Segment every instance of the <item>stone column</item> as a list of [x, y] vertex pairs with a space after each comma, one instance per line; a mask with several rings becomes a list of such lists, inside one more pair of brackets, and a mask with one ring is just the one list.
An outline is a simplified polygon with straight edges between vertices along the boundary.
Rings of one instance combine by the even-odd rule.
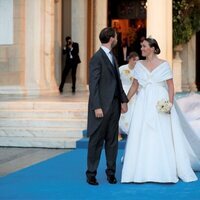
[[82, 62], [78, 65], [77, 74], [77, 90], [86, 90], [87, 80], [87, 6], [87, 1], [85, 0], [74, 0], [72, 1], [71, 2], [71, 16], [71, 34], [72, 40], [79, 43], [79, 53], [81, 61]]
[[165, 59], [172, 65], [172, 0], [161, 0], [157, 1], [153, 0], [147, 0], [147, 37], [151, 36], [156, 39], [159, 45], [161, 50], [161, 54], [159, 56], [160, 58]]
[[195, 81], [196, 83], [196, 48], [195, 50], [196, 44], [196, 38], [195, 33], [188, 43], [183, 45], [183, 50], [181, 53], [181, 57], [183, 62], [182, 63], [182, 90], [185, 91], [197, 91], [197, 87]]
[[[45, 16], [44, 23], [45, 27], [44, 34], [44, 52], [45, 56], [44, 71], [44, 76], [45, 82], [44, 89], [48, 90], [50, 92], [55, 92], [57, 89], [57, 85], [55, 79], [55, 56], [54, 52], [55, 46], [54, 40], [55, 42], [55, 20], [55, 0], [45, 0], [44, 10]], [[42, 0], [43, 3], [44, 0]], [[42, 79], [44, 78], [42, 77], [41, 77]]]
[[55, 31], [55, 46], [54, 50], [55, 58], [55, 76], [57, 84], [58, 85], [59, 85], [61, 80], [61, 76], [62, 60], [61, 61], [62, 55], [62, 9], [63, 3], [62, 5], [62, 0], [55, 0], [55, 25], [54, 23]]
[[57, 93], [57, 86], [55, 81], [54, 62], [54, 4], [54, 0], [25, 0], [25, 16], [26, 20], [25, 25], [25, 57], [25, 89], [27, 94]]
[[99, 49], [100, 45], [99, 36], [100, 31], [105, 27], [107, 26], [107, 0], [95, 0], [94, 5], [94, 49], [95, 51]]
[[[182, 65], [182, 61], [178, 54], [172, 61], [172, 51], [173, 53], [172, 46], [172, 0], [161, 0], [157, 1], [153, 0], [147, 0], [148, 5], [147, 6], [147, 37], [151, 36], [157, 40], [161, 50], [161, 55], [160, 53], [159, 57], [167, 60], [172, 67], [173, 69], [175, 91], [178, 92], [182, 91], [181, 84]], [[173, 65], [172, 62], [173, 61]]]
[[181, 73], [180, 75], [182, 80], [181, 85], [182, 91], [189, 92], [190, 90], [188, 77], [189, 75], [188, 69], [189, 71], [188, 62], [188, 45], [186, 44], [183, 45], [180, 45], [183, 47], [181, 52], [180, 53], [180, 57], [182, 61], [181, 69]]

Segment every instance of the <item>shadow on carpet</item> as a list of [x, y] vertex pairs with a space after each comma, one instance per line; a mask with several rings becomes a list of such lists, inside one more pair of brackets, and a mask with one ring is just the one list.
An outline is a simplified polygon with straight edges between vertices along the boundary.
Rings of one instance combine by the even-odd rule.
[[[106, 181], [105, 170], [105, 161], [104, 150], [102, 153], [102, 158], [99, 166], [97, 178], [100, 184], [99, 186], [91, 186], [86, 183], [85, 176], [87, 149], [77, 149], [32, 166], [9, 175], [0, 178], [0, 200], [13, 199], [27, 200], [36, 199], [42, 200], [49, 199], [58, 200], [62, 199], [71, 200], [87, 200], [93, 199], [126, 200], [130, 199], [137, 200], [170, 200], [174, 199], [178, 200], [182, 199], [193, 200], [200, 200], [200, 180], [190, 183], [185, 183], [180, 181], [176, 184], [157, 184], [153, 183], [139, 184], [120, 184], [121, 168], [122, 167], [120, 160], [124, 150], [119, 150], [117, 165], [118, 166], [116, 175], [119, 183], [115, 185], [111, 185]], [[200, 179], [200, 173], [197, 173], [198, 178]]]

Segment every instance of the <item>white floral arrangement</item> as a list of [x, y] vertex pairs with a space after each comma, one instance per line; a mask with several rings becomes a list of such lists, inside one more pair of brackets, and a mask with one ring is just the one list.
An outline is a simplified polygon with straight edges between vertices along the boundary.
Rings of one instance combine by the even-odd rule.
[[169, 100], [161, 99], [163, 100], [158, 101], [156, 107], [159, 112], [168, 113], [169, 115], [172, 107], [172, 103], [170, 102], [169, 101]]

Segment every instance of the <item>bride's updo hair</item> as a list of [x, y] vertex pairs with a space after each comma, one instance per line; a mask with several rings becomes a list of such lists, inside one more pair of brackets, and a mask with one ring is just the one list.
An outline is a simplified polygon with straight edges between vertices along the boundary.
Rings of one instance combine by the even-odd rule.
[[158, 44], [156, 40], [150, 37], [149, 37], [145, 39], [149, 44], [150, 47], [154, 47], [155, 49], [154, 53], [156, 54], [160, 54], [161, 51]]

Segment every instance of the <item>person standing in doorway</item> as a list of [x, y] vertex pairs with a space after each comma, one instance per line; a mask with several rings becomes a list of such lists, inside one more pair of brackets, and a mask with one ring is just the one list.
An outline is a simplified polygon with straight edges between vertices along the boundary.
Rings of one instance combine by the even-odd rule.
[[123, 58], [120, 66], [123, 65], [127, 64], [128, 62], [128, 55], [130, 54], [131, 50], [130, 46], [128, 44], [128, 38], [123, 38], [122, 43], [122, 47], [121, 45], [123, 56]]
[[78, 64], [81, 62], [79, 55], [79, 44], [75, 42], [73, 42], [70, 36], [68, 36], [64, 39], [66, 40], [66, 44], [63, 49], [63, 55], [66, 55], [65, 65], [64, 69], [62, 73], [62, 77], [61, 82], [59, 88], [60, 93], [63, 93], [63, 89], [65, 82], [67, 76], [70, 70], [71, 70], [72, 82], [72, 93], [75, 93], [76, 91], [76, 73]]
[[90, 61], [89, 68], [90, 75], [89, 84], [89, 89], [90, 93], [88, 107], [88, 126], [87, 128], [89, 136], [88, 152], [87, 161], [87, 169], [86, 174], [87, 178], [87, 182], [92, 185], [98, 185], [98, 182], [96, 178], [97, 170], [104, 142], [105, 142], [105, 149], [107, 165], [106, 173], [108, 182], [112, 184], [118, 183], [115, 176], [116, 166], [116, 162], [118, 147], [118, 123], [121, 111], [126, 113], [128, 99], [123, 89], [117, 65], [116, 59], [112, 53], [112, 49], [117, 43], [117, 34], [114, 28], [108, 27], [102, 30], [99, 35], [99, 38], [102, 44], [100, 48], [93, 56]]

